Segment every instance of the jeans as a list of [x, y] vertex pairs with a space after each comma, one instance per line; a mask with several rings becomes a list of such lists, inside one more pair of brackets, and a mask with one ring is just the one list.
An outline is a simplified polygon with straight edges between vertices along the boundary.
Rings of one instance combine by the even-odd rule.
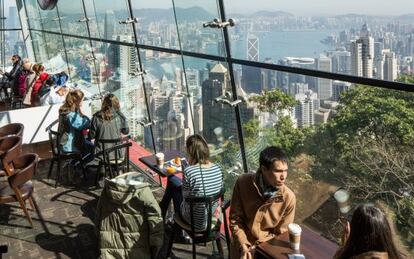
[[172, 175], [168, 176], [166, 189], [163, 197], [160, 203], [160, 206], [163, 218], [165, 218], [166, 214], [167, 211], [171, 200], [173, 200], [174, 208], [174, 212], [176, 213], [180, 213], [180, 207], [183, 200], [182, 189], [182, 180], [176, 176], [175, 175]]

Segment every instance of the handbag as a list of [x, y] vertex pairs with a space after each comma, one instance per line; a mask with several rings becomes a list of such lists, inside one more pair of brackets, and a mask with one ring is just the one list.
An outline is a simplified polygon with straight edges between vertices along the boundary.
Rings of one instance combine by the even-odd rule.
[[31, 96], [33, 87], [32, 87], [34, 82], [37, 80], [38, 76], [35, 76], [31, 82], [29, 83], [28, 88], [24, 97], [23, 104], [29, 106], [31, 106]]

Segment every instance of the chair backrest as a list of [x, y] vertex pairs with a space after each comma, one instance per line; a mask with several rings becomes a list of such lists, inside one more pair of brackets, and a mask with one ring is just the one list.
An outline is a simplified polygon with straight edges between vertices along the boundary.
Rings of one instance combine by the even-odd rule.
[[[113, 173], [114, 171], [118, 173], [120, 168], [124, 173], [129, 172], [129, 149], [132, 145], [128, 138], [120, 138], [118, 139], [99, 139], [99, 141], [102, 145], [102, 150], [101, 152], [103, 161], [108, 167], [111, 176], [115, 176]], [[108, 148], [104, 147], [109, 144], [112, 146]]]
[[0, 153], [1, 153], [0, 157], [2, 161], [3, 168], [5, 169], [7, 175], [10, 176], [13, 174], [13, 168], [12, 161], [19, 156], [22, 152], [22, 138], [18, 136], [12, 136], [8, 137], [2, 138], [0, 140]]
[[49, 141], [50, 143], [53, 156], [55, 157], [59, 156], [61, 152], [60, 151], [59, 145], [60, 143], [60, 135], [58, 131], [59, 130], [53, 130], [54, 126], [58, 124], [59, 120], [60, 119], [57, 119], [49, 125], [46, 129], [46, 130], [48, 133], [49, 137]]
[[[220, 231], [221, 223], [219, 219], [216, 224], [211, 224], [214, 216], [213, 206], [215, 202], [219, 201], [223, 202], [224, 194], [224, 188], [218, 193], [213, 195], [202, 197], [185, 197], [185, 202], [189, 204], [190, 208], [190, 223], [192, 232], [198, 234], [197, 239], [205, 239], [205, 240], [209, 239], [214, 232]], [[205, 209], [207, 210], [207, 228], [203, 231], [199, 231], [195, 229], [195, 223], [194, 225], [195, 219], [194, 210], [195, 206], [205, 205]], [[214, 230], [212, 229], [213, 225], [215, 228]], [[220, 206], [218, 208], [220, 211]]]
[[39, 159], [38, 155], [33, 153], [28, 153], [30, 154], [25, 154], [14, 159], [13, 161], [13, 165], [15, 169], [15, 173], [12, 176], [8, 177], [8, 179], [10, 186], [14, 189], [19, 189], [19, 187], [32, 179], [35, 172], [37, 168], [37, 164]]
[[11, 135], [16, 135], [23, 138], [24, 126], [23, 124], [19, 123], [11, 123], [1, 127], [0, 128], [0, 137], [3, 137]]

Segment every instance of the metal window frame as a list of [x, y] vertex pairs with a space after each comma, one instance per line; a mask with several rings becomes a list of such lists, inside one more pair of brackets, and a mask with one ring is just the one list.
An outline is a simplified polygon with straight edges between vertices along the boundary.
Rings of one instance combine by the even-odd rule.
[[[136, 32], [136, 24], [132, 23], [134, 38], [134, 43], [119, 42], [119, 41], [101, 38], [102, 39], [91, 37], [88, 21], [86, 21], [88, 34], [87, 36], [68, 34], [63, 32], [59, 33], [42, 29], [29, 28], [30, 33], [33, 31], [42, 33], [55, 34], [59, 34], [63, 38], [68, 37], [89, 40], [91, 48], [91, 52], [94, 59], [94, 66], [97, 73], [96, 65], [92, 42], [94, 41], [123, 46], [136, 47], [140, 71], [144, 70], [140, 54], [140, 50], [150, 50], [172, 54], [180, 55], [186, 82], [187, 94], [189, 94], [188, 89], [184, 57], [203, 59], [210, 61], [222, 62], [226, 62], [228, 66], [233, 98], [233, 100], [237, 100], [237, 94], [233, 66], [236, 65], [248, 66], [276, 71], [309, 76], [317, 78], [343, 81], [347, 82], [375, 87], [404, 91], [409, 92], [414, 92], [414, 85], [400, 82], [385, 81], [377, 79], [360, 77], [356, 76], [303, 68], [280, 65], [240, 59], [232, 57], [228, 28], [222, 27], [226, 52], [224, 57], [216, 55], [206, 54], [183, 50], [181, 44], [179, 49], [175, 49], [142, 44], [139, 44]], [[242, 156], [243, 168], [245, 172], [249, 171], [245, 147], [240, 109], [237, 105], [234, 108], [236, 120], [238, 138]], [[144, 93], [148, 119], [152, 122], [152, 117], [146, 88], [144, 75], [140, 74]], [[217, 0], [219, 14], [222, 21], [226, 21], [225, 5], [223, 0]], [[130, 19], [134, 19], [133, 6], [130, 0], [127, 3]], [[154, 153], [157, 153], [153, 128], [150, 124], [150, 129]], [[87, 18], [87, 14], [85, 8], [85, 0], [81, 0], [85, 17]], [[176, 15], [174, 15], [176, 24], [176, 29], [179, 34], [178, 25]], [[194, 125], [193, 113], [191, 117]], [[57, 17], [61, 18], [59, 12]], [[174, 1], [173, 6], [175, 12]], [[101, 92], [99, 85], [99, 92]]]

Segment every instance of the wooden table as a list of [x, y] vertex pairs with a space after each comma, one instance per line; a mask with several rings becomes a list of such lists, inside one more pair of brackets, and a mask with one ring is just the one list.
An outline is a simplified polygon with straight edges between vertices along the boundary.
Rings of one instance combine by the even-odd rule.
[[[166, 173], [157, 166], [156, 159], [155, 155], [150, 155], [152, 156], [148, 156], [139, 158], [139, 160], [160, 176], [162, 177], [166, 177], [169, 175]], [[177, 157], [181, 157], [182, 158], [186, 156], [180, 152], [176, 150], [168, 150], [170, 151], [165, 151], [164, 154], [165, 155], [164, 160], [166, 162]], [[175, 172], [178, 173], [180, 173], [180, 171]]]
[[[306, 227], [302, 226], [302, 232], [300, 248], [300, 252], [308, 259], [331, 259], [334, 255], [338, 248], [336, 244], [328, 240]], [[288, 258], [288, 254], [292, 254], [299, 253], [290, 248], [289, 237], [288, 232], [285, 233], [272, 240], [261, 244], [257, 247], [256, 252], [258, 254], [258, 258], [264, 258], [273, 259], [284, 258]]]

